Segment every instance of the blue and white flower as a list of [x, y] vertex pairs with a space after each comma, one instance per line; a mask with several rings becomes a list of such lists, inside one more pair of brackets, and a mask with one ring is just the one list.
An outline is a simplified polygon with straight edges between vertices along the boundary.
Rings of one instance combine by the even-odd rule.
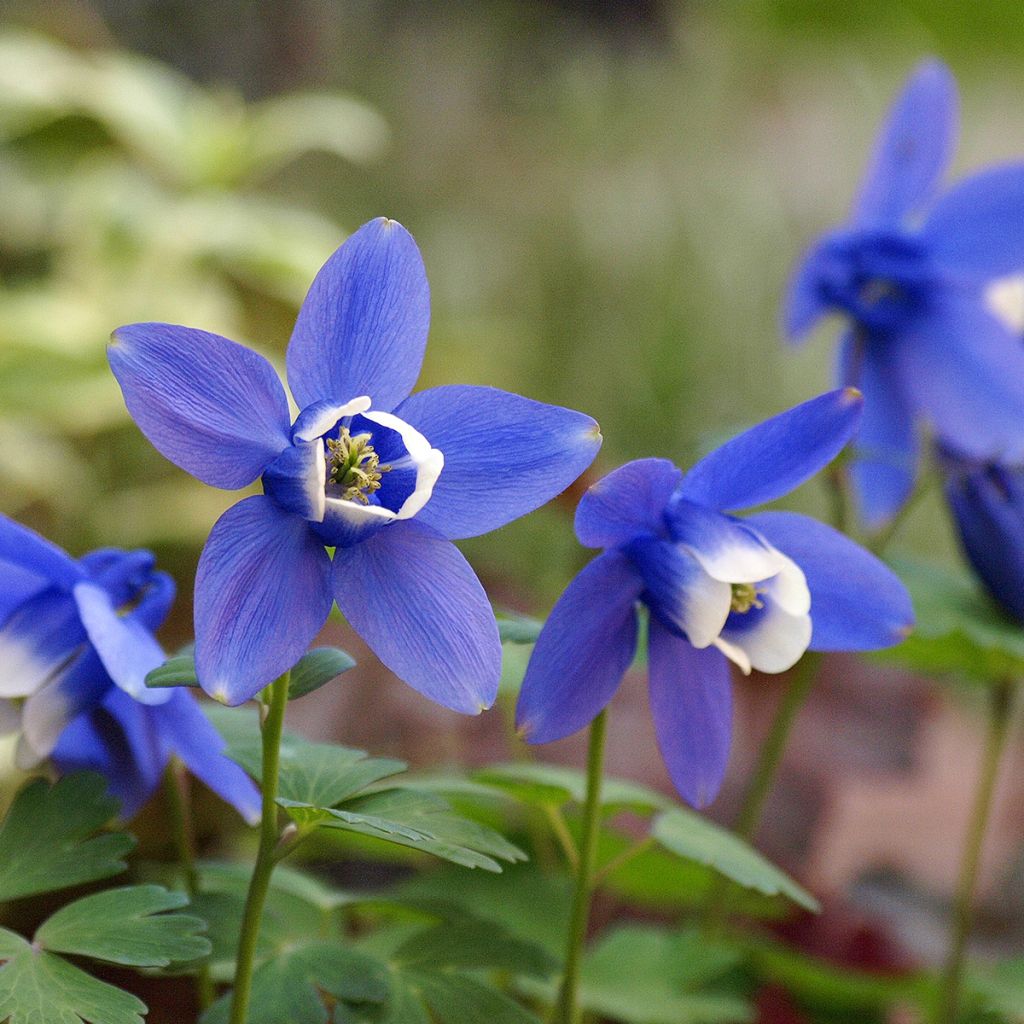
[[633, 659], [637, 641], [637, 605], [649, 609], [649, 693], [658, 742], [672, 781], [685, 800], [702, 807], [716, 796], [727, 764], [731, 733], [730, 660], [742, 670], [776, 673], [790, 669], [806, 650], [865, 650], [897, 644], [913, 624], [910, 600], [902, 584], [879, 560], [833, 529], [803, 515], [778, 511], [761, 512], [741, 520], [729, 512], [771, 502], [795, 488], [834, 458], [856, 430], [863, 406], [859, 392], [847, 388], [818, 397], [755, 427], [720, 447], [685, 474], [667, 459], [631, 461], [590, 487], [576, 513], [576, 533], [585, 546], [605, 549], [573, 581], [556, 604], [539, 637], [523, 681], [516, 723], [529, 743], [551, 742], [584, 728], [607, 705]]
[[[146, 689], [145, 676], [166, 659], [154, 635], [170, 611], [175, 589], [171, 577], [157, 569], [151, 552], [101, 549], [76, 560], [28, 528], [0, 516], [0, 691], [3, 729], [20, 732], [17, 757], [22, 767], [30, 768], [51, 756], [59, 767], [91, 767], [107, 776], [111, 790], [123, 800], [122, 813], [129, 818], [154, 791], [171, 756], [176, 754], [190, 770], [252, 822], [259, 819], [259, 794], [246, 774], [223, 754], [225, 745], [186, 689]], [[105, 740], [108, 757], [96, 757], [96, 742], [84, 740], [88, 730]], [[122, 730], [114, 726], [116, 718], [131, 725]]]
[[161, 324], [136, 324], [116, 330], [108, 355], [130, 413], [153, 444], [170, 460], [210, 485], [235, 490], [261, 478], [264, 494], [243, 499], [216, 522], [200, 560], [195, 584], [196, 663], [205, 691], [229, 705], [243, 702], [294, 664], [320, 629], [334, 601], [379, 658], [406, 682], [435, 701], [460, 712], [475, 713], [494, 702], [500, 673], [500, 647], [495, 620], [483, 588], [452, 541], [488, 532], [536, 508], [566, 488], [593, 460], [601, 441], [596, 422], [584, 415], [486, 387], [451, 386], [410, 393], [422, 363], [429, 325], [429, 290], [420, 254], [411, 236], [395, 221], [379, 219], [362, 227], [324, 264], [300, 310], [287, 353], [287, 380], [300, 411], [293, 424], [281, 381], [264, 357], [223, 337], [190, 328]]
[[1024, 271], [1024, 164], [997, 166], [975, 174], [938, 196], [939, 186], [954, 149], [957, 118], [956, 84], [946, 66], [934, 60], [920, 64], [896, 99], [884, 124], [847, 223], [816, 241], [792, 277], [784, 312], [784, 329], [793, 340], [802, 338], [822, 315], [835, 311], [847, 318], [838, 364], [840, 383], [860, 387], [867, 401], [852, 472], [865, 522], [876, 527], [892, 517], [912, 491], [919, 455], [916, 420], [927, 420], [937, 437], [973, 458], [1017, 460], [1024, 456], [1024, 351], [1014, 330], [998, 313], [993, 295], [1005, 279]]

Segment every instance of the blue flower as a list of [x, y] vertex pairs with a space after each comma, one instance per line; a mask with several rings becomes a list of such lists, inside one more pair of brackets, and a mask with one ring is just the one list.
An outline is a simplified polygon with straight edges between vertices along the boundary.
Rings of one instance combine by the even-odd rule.
[[224, 743], [186, 689], [146, 689], [145, 675], [166, 658], [153, 634], [165, 620], [174, 598], [173, 579], [157, 569], [151, 552], [101, 549], [76, 560], [29, 529], [0, 516], [0, 698], [4, 698], [2, 718], [4, 729], [20, 731], [17, 757], [21, 767], [33, 767], [49, 756], [61, 769], [90, 768], [106, 775], [112, 792], [123, 800], [122, 813], [129, 818], [153, 792], [171, 755], [177, 755], [192, 772], [252, 822], [260, 819], [259, 793], [240, 767], [223, 756]]
[[1024, 623], [1024, 467], [1009, 467], [967, 459], [947, 449], [940, 453], [940, 464], [943, 470], [945, 495], [953, 516], [964, 553], [988, 592], [1018, 622]]
[[919, 454], [914, 420], [926, 419], [937, 436], [974, 458], [1016, 459], [1024, 455], [1024, 350], [1008, 325], [993, 313], [990, 290], [994, 280], [1024, 270], [1024, 164], [998, 166], [973, 175], [936, 198], [938, 187], [952, 153], [956, 131], [956, 87], [950, 72], [938, 61], [926, 61], [915, 70], [889, 112], [847, 223], [822, 237], [807, 253], [792, 279], [784, 311], [784, 326], [791, 339], [801, 339], [822, 314], [839, 311], [850, 323], [842, 337], [838, 371], [840, 383], [860, 387], [867, 401], [852, 472], [865, 522], [878, 527], [898, 510], [912, 490]]
[[786, 494], [834, 458], [856, 430], [863, 406], [858, 392], [848, 389], [820, 396], [755, 427], [714, 451], [685, 474], [667, 459], [630, 461], [594, 485], [583, 497], [576, 513], [576, 533], [583, 545], [605, 549], [572, 582], [556, 604], [538, 640], [525, 675], [517, 711], [517, 725], [530, 743], [560, 739], [586, 726], [609, 702], [636, 653], [638, 601], [649, 608], [649, 693], [659, 746], [675, 787], [690, 804], [703, 807], [716, 796], [727, 763], [731, 732], [730, 660], [744, 671], [783, 672], [807, 650], [863, 650], [895, 645], [913, 624], [910, 600], [902, 584], [879, 560], [833, 529], [801, 514], [765, 511], [741, 520], [723, 511], [761, 505]]
[[382, 661], [405, 681], [437, 703], [473, 714], [494, 701], [500, 673], [500, 647], [494, 615], [476, 575], [451, 541], [488, 532], [538, 507], [569, 485], [592, 462], [601, 441], [596, 423], [587, 416], [486, 387], [446, 386], [410, 394], [423, 360], [429, 321], [429, 292], [422, 260], [412, 237], [395, 221], [379, 219], [364, 226], [343, 244], [319, 272], [299, 313], [287, 354], [287, 381], [301, 411], [291, 426], [287, 400], [277, 374], [262, 356], [220, 336], [189, 328], [160, 324], [137, 324], [116, 330], [108, 356], [130, 412], [152, 443], [170, 460], [212, 486], [236, 490], [261, 477], [264, 493], [234, 504], [214, 526], [199, 563], [195, 595], [196, 661], [201, 686], [219, 701], [241, 703], [296, 662], [324, 623], [333, 601]]

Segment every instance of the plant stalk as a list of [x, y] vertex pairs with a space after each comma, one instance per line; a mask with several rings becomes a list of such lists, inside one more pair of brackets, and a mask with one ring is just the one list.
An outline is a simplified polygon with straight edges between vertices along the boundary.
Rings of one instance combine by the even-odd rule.
[[272, 872], [278, 859], [276, 855], [279, 839], [277, 798], [281, 739], [289, 689], [290, 671], [279, 678], [264, 691], [263, 698], [266, 714], [262, 724], [262, 808], [259, 845], [256, 860], [248, 889], [239, 941], [229, 1020], [229, 1024], [245, 1024], [249, 1005], [256, 950], [263, 909], [269, 889]]
[[955, 1024], [959, 1014], [965, 954], [972, 921], [972, 906], [981, 854], [992, 807], [994, 792], [1011, 717], [1013, 690], [1013, 681], [1004, 680], [991, 689], [985, 749], [961, 861], [951, 924], [950, 945], [942, 975], [937, 1018], [939, 1024]]
[[567, 941], [565, 969], [558, 997], [554, 1019], [555, 1024], [579, 1024], [581, 1017], [578, 1001], [578, 992], [584, 947], [589, 918], [598, 842], [601, 825], [601, 792], [607, 717], [607, 711], [603, 710], [590, 725], [587, 770], [587, 784], [574, 897]]

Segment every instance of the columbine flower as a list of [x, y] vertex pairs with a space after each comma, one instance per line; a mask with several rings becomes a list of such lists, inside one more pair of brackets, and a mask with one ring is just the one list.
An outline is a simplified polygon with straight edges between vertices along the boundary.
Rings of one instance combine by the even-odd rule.
[[201, 686], [220, 701], [238, 704], [296, 663], [324, 622], [333, 601], [383, 662], [410, 685], [446, 707], [474, 714], [494, 701], [500, 672], [500, 648], [494, 616], [476, 575], [451, 541], [490, 531], [539, 506], [568, 486], [591, 462], [601, 442], [597, 424], [584, 415], [485, 387], [447, 386], [409, 395], [422, 363], [429, 321], [429, 292], [421, 257], [410, 235], [397, 222], [381, 219], [365, 225], [332, 256], [316, 277], [298, 316], [287, 354], [288, 383], [301, 411], [291, 427], [285, 393], [270, 363], [254, 352], [214, 334], [165, 324], [138, 324], [116, 330], [109, 357], [134, 420], [163, 455], [208, 484], [235, 490], [261, 477], [264, 493], [236, 503], [214, 526], [201, 558], [196, 579], [196, 663]]
[[865, 521], [877, 526], [893, 515], [911, 491], [919, 454], [914, 421], [918, 414], [928, 420], [937, 435], [972, 457], [1016, 459], [1024, 454], [1024, 350], [1006, 323], [993, 313], [992, 281], [1024, 269], [1024, 165], [999, 166], [976, 174], [934, 199], [953, 149], [956, 126], [956, 88], [951, 74], [939, 61], [927, 61], [918, 67], [890, 109], [847, 224], [821, 238], [803, 259], [791, 283], [783, 317], [790, 338], [800, 339], [823, 314], [836, 310], [848, 318], [839, 361], [840, 383], [858, 386], [866, 396], [866, 409], [852, 471]]
[[163, 623], [174, 599], [173, 579], [157, 569], [151, 552], [101, 549], [76, 560], [29, 529], [0, 516], [0, 695], [3, 701], [3, 726], [8, 732], [19, 728], [18, 762], [29, 768], [51, 755], [60, 768], [90, 767], [107, 775], [111, 790], [125, 802], [121, 812], [130, 817], [152, 792], [172, 754], [176, 754], [192, 772], [251, 821], [259, 820], [259, 794], [245, 773], [222, 754], [225, 744], [186, 689], [146, 689], [145, 676], [166, 658], [152, 633]]
[[723, 511], [765, 504], [789, 492], [834, 458], [856, 429], [863, 405], [858, 392], [848, 389], [826, 394], [754, 427], [707, 456], [685, 475], [667, 459], [646, 459], [628, 463], [598, 482], [583, 496], [576, 514], [576, 533], [583, 545], [605, 549], [570, 583], [545, 624], [530, 661], [519, 698], [516, 721], [528, 742], [540, 743], [562, 738], [586, 726], [608, 703], [635, 655], [638, 601], [649, 608], [649, 683], [651, 707], [660, 748], [675, 787], [689, 803], [702, 807], [716, 795], [727, 763], [731, 731], [730, 660], [744, 671], [784, 672], [807, 650], [863, 650], [897, 644], [913, 622], [909, 598], [901, 583], [880, 561], [835, 530], [803, 515], [768, 511], [739, 520]]
[[988, 592], [1018, 622], [1024, 623], [1024, 468], [1004, 466], [967, 459], [947, 449], [938, 456], [945, 480], [944, 487], [947, 500], [955, 521], [964, 553]]

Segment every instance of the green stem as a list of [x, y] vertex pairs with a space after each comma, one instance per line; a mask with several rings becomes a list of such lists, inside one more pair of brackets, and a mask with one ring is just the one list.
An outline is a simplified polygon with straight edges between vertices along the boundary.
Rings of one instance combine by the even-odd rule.
[[985, 750], [961, 862], [953, 910], [950, 945], [942, 976], [938, 1017], [939, 1024], [955, 1024], [958, 1017], [964, 960], [972, 919], [972, 905], [981, 853], [991, 810], [994, 792], [1011, 716], [1013, 684], [1009, 679], [992, 688]]
[[249, 1004], [256, 949], [264, 904], [268, 893], [279, 841], [277, 798], [280, 750], [284, 716], [288, 698], [290, 672], [283, 675], [264, 691], [263, 699], [266, 714], [262, 724], [262, 809], [258, 852], [249, 886], [239, 940], [229, 1024], [245, 1024]]
[[[194, 902], [199, 893], [200, 885], [195, 859], [195, 845], [190, 813], [189, 782], [185, 767], [178, 758], [172, 757], [164, 776], [164, 786], [165, 798], [176, 855], [190, 901]], [[214, 989], [208, 962], [204, 961], [197, 967], [196, 980], [197, 996], [201, 1011], [210, 1006], [214, 998]]]
[[602, 711], [592, 722], [589, 732], [586, 797], [584, 807], [575, 890], [567, 944], [565, 970], [560, 988], [554, 1020], [558, 1024], [579, 1024], [578, 991], [583, 952], [589, 917], [598, 842], [601, 824], [601, 794], [607, 711]]

